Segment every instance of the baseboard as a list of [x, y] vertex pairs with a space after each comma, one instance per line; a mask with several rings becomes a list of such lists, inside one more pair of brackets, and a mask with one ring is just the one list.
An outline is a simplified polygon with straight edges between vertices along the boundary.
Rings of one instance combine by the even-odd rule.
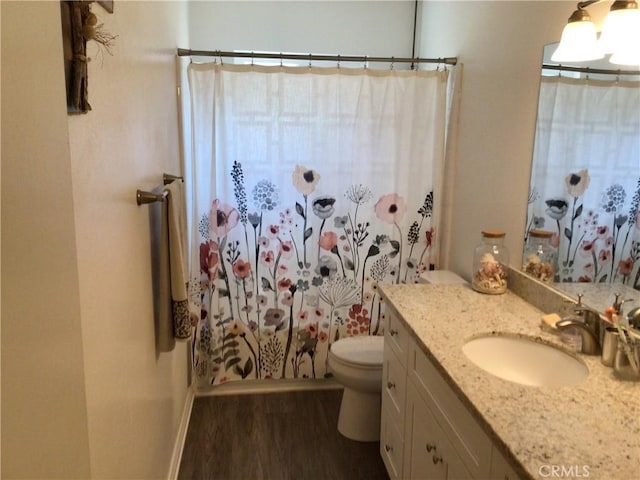
[[178, 477], [181, 460], [189, 424], [193, 403], [195, 396], [192, 388], [188, 387], [182, 414], [178, 428], [170, 465], [168, 476], [168, 480], [176, 480]]
[[199, 397], [225, 395], [250, 394], [279, 393], [293, 391], [323, 390], [330, 389], [343, 389], [342, 385], [332, 379], [320, 379], [316, 380], [300, 379], [273, 379], [271, 380], [246, 380], [226, 383], [204, 390], [198, 390], [194, 396]]

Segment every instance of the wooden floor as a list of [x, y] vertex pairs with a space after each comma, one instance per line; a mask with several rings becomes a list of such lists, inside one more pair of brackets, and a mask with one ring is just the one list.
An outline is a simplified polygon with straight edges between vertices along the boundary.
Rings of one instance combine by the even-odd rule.
[[389, 480], [376, 442], [358, 442], [347, 439], [339, 434], [336, 427], [342, 391], [334, 389], [262, 394], [199, 397], [195, 399], [187, 435], [178, 478], [193, 480], [207, 479], [215, 480]]

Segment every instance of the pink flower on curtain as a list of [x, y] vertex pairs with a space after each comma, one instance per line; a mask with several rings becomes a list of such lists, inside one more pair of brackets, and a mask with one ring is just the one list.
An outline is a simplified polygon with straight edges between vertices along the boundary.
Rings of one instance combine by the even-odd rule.
[[268, 237], [273, 239], [277, 238], [279, 234], [280, 228], [278, 225], [269, 225], [267, 229], [267, 233]]
[[393, 193], [382, 196], [375, 205], [375, 213], [378, 218], [390, 224], [396, 224], [401, 221], [407, 209], [406, 203], [403, 197], [397, 194]]
[[584, 194], [585, 191], [588, 187], [590, 182], [590, 178], [588, 174], [588, 169], [583, 169], [576, 173], [571, 173], [565, 177], [565, 182], [567, 189], [568, 194], [573, 197], [578, 197]]
[[312, 193], [320, 179], [320, 175], [316, 171], [297, 164], [292, 176], [293, 185], [300, 193], [306, 196]]
[[629, 257], [625, 260], [621, 260], [619, 263], [619, 270], [621, 275], [625, 277], [629, 276], [630, 275], [632, 271], [634, 266], [634, 262], [632, 258]]
[[200, 244], [200, 273], [206, 277], [205, 283], [208, 285], [213, 280], [217, 278], [219, 258], [218, 249], [218, 244], [212, 240]]
[[321, 248], [325, 250], [330, 251], [337, 246], [338, 240], [338, 235], [334, 232], [329, 231], [324, 233], [319, 237], [318, 243]]
[[611, 257], [611, 250], [605, 249], [600, 251], [598, 255], [598, 260], [603, 263], [608, 261]]
[[317, 336], [318, 332], [318, 327], [317, 323], [311, 323], [307, 325], [306, 324], [305, 330], [309, 335], [311, 338], [315, 338]]
[[219, 199], [214, 199], [209, 215], [209, 221], [210, 229], [216, 232], [218, 237], [223, 237], [238, 224], [240, 217], [239, 212], [234, 208], [226, 204], [220, 203]]
[[243, 259], [238, 259], [233, 265], [233, 271], [235, 275], [241, 279], [245, 279], [250, 273], [251, 269], [251, 264], [242, 260]]
[[598, 226], [596, 229], [596, 231], [598, 238], [603, 239], [605, 239], [609, 231], [609, 227], [607, 226]]
[[277, 286], [278, 290], [282, 292], [284, 291], [288, 291], [292, 284], [292, 283], [291, 279], [286, 278], [280, 279], [277, 284]]
[[595, 248], [595, 242], [591, 241], [583, 241], [581, 245], [580, 246], [580, 252], [582, 256], [589, 258], [592, 256], [592, 253]]
[[284, 258], [291, 258], [291, 257], [293, 253], [294, 249], [293, 245], [291, 241], [285, 241], [280, 243], [279, 252]]
[[273, 266], [275, 262], [274, 255], [272, 251], [264, 251], [260, 252], [260, 260], [261, 264], [262, 264], [269, 268]]
[[426, 242], [426, 246], [429, 247], [432, 245], [435, 237], [435, 232], [433, 227], [425, 232]]

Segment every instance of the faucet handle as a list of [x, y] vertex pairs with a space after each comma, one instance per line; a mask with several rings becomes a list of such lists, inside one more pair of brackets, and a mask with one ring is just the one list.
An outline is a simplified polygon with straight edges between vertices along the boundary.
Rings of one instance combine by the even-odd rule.
[[563, 299], [563, 302], [572, 304], [575, 306], [579, 307], [583, 306], [582, 301], [582, 299], [584, 295], [583, 293], [578, 293], [577, 296], [577, 301], [576, 301], [572, 299]]
[[618, 315], [622, 315], [622, 308], [624, 304], [625, 303], [629, 302], [633, 302], [634, 300], [633, 298], [625, 299], [620, 300], [622, 299], [619, 298], [623, 295], [620, 293], [615, 293], [615, 297], [614, 304], [612, 305], [614, 309]]

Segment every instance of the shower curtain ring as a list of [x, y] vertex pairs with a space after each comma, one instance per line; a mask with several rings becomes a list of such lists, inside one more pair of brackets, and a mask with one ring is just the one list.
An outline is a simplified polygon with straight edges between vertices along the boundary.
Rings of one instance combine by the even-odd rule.
[[251, 51], [251, 66], [255, 65], [254, 64], [254, 51]]
[[313, 54], [309, 53], [309, 61], [308, 65], [310, 69], [312, 66], [312, 55]]
[[283, 67], [283, 55], [281, 51], [280, 54], [280, 67]]
[[390, 70], [394, 70], [394, 58], [392, 55], [391, 59]]
[[340, 66], [340, 54], [338, 54], [337, 57], [337, 67], [339, 70]]
[[364, 69], [366, 70], [368, 67], [368, 56], [365, 55], [364, 60]]

